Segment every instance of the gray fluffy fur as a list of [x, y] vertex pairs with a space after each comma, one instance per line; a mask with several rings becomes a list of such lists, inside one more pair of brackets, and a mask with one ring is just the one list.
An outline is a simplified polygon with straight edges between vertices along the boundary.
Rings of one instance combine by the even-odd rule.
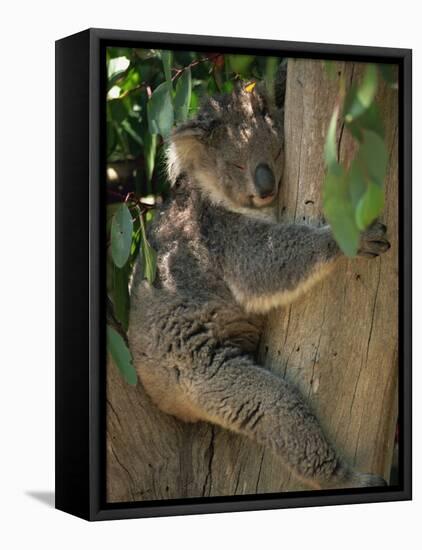
[[[144, 387], [159, 408], [185, 421], [208, 421], [244, 435], [273, 450], [294, 474], [314, 487], [354, 487], [386, 484], [379, 475], [356, 473], [342, 461], [324, 435], [316, 419], [296, 389], [261, 366], [256, 359], [256, 352], [265, 314], [272, 308], [289, 303], [327, 273], [340, 254], [329, 227], [276, 223], [271, 204], [262, 204], [256, 196], [253, 176], [256, 165], [263, 162], [269, 165], [279, 183], [283, 168], [283, 110], [272, 104], [258, 86], [251, 94], [238, 88], [232, 95], [209, 99], [202, 108], [197, 118], [175, 129], [169, 149], [169, 176], [173, 182], [173, 195], [156, 217], [150, 235], [151, 243], [158, 252], [158, 276], [153, 286], [142, 280], [139, 268], [135, 272], [131, 292], [131, 316], [128, 336], [136, 368]], [[360, 254], [373, 258], [388, 249], [384, 226], [376, 223], [362, 238]]]

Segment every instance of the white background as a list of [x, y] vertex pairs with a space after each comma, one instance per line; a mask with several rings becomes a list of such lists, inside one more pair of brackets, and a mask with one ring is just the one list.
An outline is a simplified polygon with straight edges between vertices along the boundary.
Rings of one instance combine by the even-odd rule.
[[[421, 540], [421, 400], [420, 329], [421, 306], [419, 241], [422, 237], [420, 217], [422, 199], [420, 162], [421, 148], [421, 21], [417, 2], [413, 0], [281, 1], [234, 2], [215, 0], [206, 2], [129, 0], [121, 2], [102, 0], [59, 2], [13, 0], [1, 3], [0, 97], [1, 183], [0, 240], [1, 266], [0, 301], [2, 354], [0, 393], [0, 545], [4, 549], [25, 548], [154, 548], [306, 548], [340, 549], [417, 547]], [[89, 27], [97, 27], [371, 45], [414, 48], [414, 200], [415, 208], [414, 239], [415, 244], [414, 395], [414, 502], [377, 504], [156, 519], [106, 522], [91, 524], [57, 511], [47, 505], [54, 487], [54, 376], [54, 56], [54, 40]]]

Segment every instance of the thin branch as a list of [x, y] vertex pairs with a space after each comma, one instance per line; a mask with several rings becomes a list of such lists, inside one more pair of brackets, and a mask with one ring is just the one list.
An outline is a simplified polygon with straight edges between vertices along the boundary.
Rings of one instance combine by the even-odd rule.
[[198, 60], [192, 61], [191, 63], [186, 66], [179, 69], [175, 68], [171, 68], [175, 73], [173, 77], [172, 76], [172, 81], [173, 81], [185, 71], [185, 70], [190, 69], [202, 63], [207, 62], [207, 61], [212, 62], [222, 55], [223, 54], [217, 53], [215, 54], [210, 55], [212, 56], [205, 57]]
[[139, 207], [142, 214], [146, 213], [149, 210], [155, 209], [157, 205], [155, 204], [150, 204], [149, 202], [145, 202], [145, 198], [137, 196], [134, 192], [130, 192], [126, 194], [126, 195], [110, 189], [107, 189], [107, 193], [119, 198], [122, 202], [126, 203], [130, 207]]

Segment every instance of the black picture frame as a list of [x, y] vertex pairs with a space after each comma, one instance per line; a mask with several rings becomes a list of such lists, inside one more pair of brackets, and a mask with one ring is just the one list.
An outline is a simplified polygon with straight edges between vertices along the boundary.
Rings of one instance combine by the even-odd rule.
[[[407, 49], [308, 43], [99, 29], [89, 29], [56, 42], [56, 508], [88, 520], [99, 520], [344, 504], [408, 500], [412, 497], [411, 426], [411, 247], [412, 51]], [[104, 150], [104, 107], [103, 94], [105, 77], [104, 48], [108, 45], [116, 45], [193, 50], [203, 49], [269, 55], [397, 63], [399, 67], [399, 231], [400, 241], [399, 264], [400, 305], [399, 348], [400, 367], [399, 371], [400, 461], [399, 487], [257, 495], [241, 497], [202, 498], [138, 503], [106, 504], [105, 499], [105, 307], [104, 295], [105, 261], [103, 252], [104, 192], [100, 184], [105, 165]]]

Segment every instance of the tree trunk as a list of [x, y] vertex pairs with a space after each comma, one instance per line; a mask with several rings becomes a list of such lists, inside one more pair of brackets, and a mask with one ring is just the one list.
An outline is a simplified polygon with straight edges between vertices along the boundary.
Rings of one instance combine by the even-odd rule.
[[[382, 81], [378, 97], [386, 127], [389, 167], [386, 182], [386, 207], [383, 217], [392, 247], [387, 254], [375, 260], [342, 260], [331, 276], [290, 307], [273, 312], [270, 316], [261, 343], [261, 358], [267, 367], [294, 382], [309, 401], [327, 434], [340, 452], [361, 471], [379, 473], [389, 479], [397, 414], [398, 274], [397, 251], [398, 158], [397, 147], [397, 91], [388, 89]], [[269, 451], [240, 436], [206, 423], [186, 424], [161, 412], [153, 405], [141, 386], [132, 388], [122, 380], [115, 366], [109, 363], [107, 369], [107, 498], [109, 502], [134, 501], [206, 496], [222, 496], [287, 491], [307, 488], [286, 472], [281, 461]], [[280, 218], [315, 223], [321, 223], [321, 188], [324, 177], [323, 146], [339, 83], [328, 79], [321, 61], [291, 59], [288, 64], [286, 104], [286, 162], [284, 182], [280, 197]], [[345, 76], [347, 85], [357, 81], [362, 73], [363, 65], [337, 62], [337, 69]], [[338, 137], [340, 158], [347, 162], [353, 152], [353, 144], [340, 127]]]

